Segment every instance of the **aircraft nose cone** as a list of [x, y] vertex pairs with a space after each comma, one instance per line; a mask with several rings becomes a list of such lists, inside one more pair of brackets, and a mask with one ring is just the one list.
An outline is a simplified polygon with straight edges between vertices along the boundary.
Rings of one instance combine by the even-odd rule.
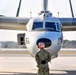
[[38, 45], [41, 41], [42, 42], [45, 44], [45, 48], [51, 46], [52, 43], [51, 40], [50, 40], [46, 38], [40, 38], [42, 39], [38, 39], [36, 44]]

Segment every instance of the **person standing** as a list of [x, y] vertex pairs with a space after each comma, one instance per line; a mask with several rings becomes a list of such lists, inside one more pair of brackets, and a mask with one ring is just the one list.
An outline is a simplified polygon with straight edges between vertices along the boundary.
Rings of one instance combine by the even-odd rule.
[[35, 58], [35, 59], [37, 63], [38, 71], [38, 75], [49, 75], [49, 69], [48, 62], [51, 61], [51, 57], [50, 53], [46, 50], [43, 48], [45, 48], [45, 44], [43, 43], [39, 43], [38, 45], [39, 51], [36, 53]]

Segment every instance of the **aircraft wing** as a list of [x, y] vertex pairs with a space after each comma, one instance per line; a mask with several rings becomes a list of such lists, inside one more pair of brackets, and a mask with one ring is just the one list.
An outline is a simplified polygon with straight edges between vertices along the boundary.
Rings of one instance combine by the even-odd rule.
[[63, 31], [76, 31], [76, 18], [59, 18], [59, 19], [62, 24]]
[[26, 25], [30, 19], [31, 18], [24, 18], [14, 17], [10, 17], [0, 16], [0, 29], [4, 29], [17, 30], [26, 30]]

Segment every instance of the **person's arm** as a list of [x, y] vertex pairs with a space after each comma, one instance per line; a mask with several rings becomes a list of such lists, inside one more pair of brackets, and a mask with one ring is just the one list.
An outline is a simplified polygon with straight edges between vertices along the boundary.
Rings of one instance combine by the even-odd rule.
[[36, 53], [35, 58], [36, 62], [39, 64], [40, 63], [40, 59], [38, 53]]
[[52, 61], [51, 60], [51, 56], [49, 52], [47, 52], [48, 59], [47, 57], [46, 62]]

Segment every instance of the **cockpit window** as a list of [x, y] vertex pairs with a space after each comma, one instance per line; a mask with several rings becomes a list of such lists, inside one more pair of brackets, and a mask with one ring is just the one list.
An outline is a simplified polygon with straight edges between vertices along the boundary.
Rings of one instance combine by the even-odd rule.
[[56, 27], [55, 22], [46, 22], [45, 24], [45, 28], [52, 30], [56, 30]]
[[40, 28], [43, 28], [43, 22], [34, 22], [33, 25], [33, 30]]
[[60, 31], [61, 31], [61, 28], [59, 23], [57, 23], [57, 30]]

